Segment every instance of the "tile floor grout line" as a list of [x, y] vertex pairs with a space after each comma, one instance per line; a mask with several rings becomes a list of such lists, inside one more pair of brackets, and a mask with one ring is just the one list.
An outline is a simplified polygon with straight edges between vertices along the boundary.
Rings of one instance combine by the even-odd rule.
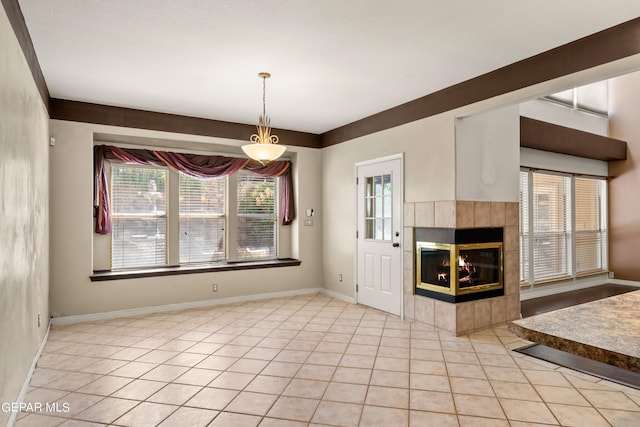
[[[148, 314], [127, 322], [114, 320], [94, 322], [57, 329], [47, 342], [52, 344], [49, 358], [51, 362], [40, 368], [50, 376], [42, 376], [43, 383], [30, 386], [30, 391], [47, 390], [64, 392], [64, 396], [74, 395], [95, 396], [98, 400], [78, 413], [83, 412], [117, 393], [135, 381], [148, 381], [160, 384], [159, 388], [141, 398], [123, 398], [134, 403], [133, 407], [118, 416], [117, 420], [146, 404], [169, 405], [171, 410], [160, 423], [169, 418], [182, 408], [203, 411], [209, 410], [186, 406], [191, 399], [211, 386], [222, 373], [252, 375], [250, 379], [238, 389], [232, 390], [235, 394], [211, 420], [212, 424], [222, 414], [248, 415], [259, 422], [272, 417], [269, 413], [293, 382], [313, 381], [323, 388], [321, 395], [313, 399], [315, 406], [309, 422], [316, 416], [324, 402], [336, 402], [327, 395], [330, 384], [361, 385], [361, 380], [336, 378], [340, 368], [349, 369], [360, 356], [366, 365], [364, 372], [368, 372], [363, 401], [356, 404], [358, 409], [358, 422], [363, 422], [366, 408], [371, 407], [391, 411], [405, 411], [407, 423], [418, 414], [429, 414], [421, 409], [411, 409], [411, 394], [414, 389], [412, 379], [413, 362], [431, 358], [427, 350], [435, 339], [438, 343], [438, 353], [444, 367], [444, 374], [436, 377], [446, 377], [448, 391], [455, 413], [441, 412], [443, 408], [436, 408], [436, 413], [462, 420], [454, 395], [467, 396], [484, 396], [496, 399], [505, 419], [511, 421], [496, 390], [497, 381], [509, 383], [510, 378], [490, 380], [487, 369], [498, 372], [512, 361], [528, 387], [532, 388], [538, 401], [543, 403], [557, 423], [560, 419], [551, 408], [552, 400], [545, 400], [539, 387], [546, 387], [544, 378], [533, 379], [526, 372], [554, 373], [567, 382], [568, 389], [577, 391], [597, 416], [610, 422], [608, 417], [640, 417], [640, 394], [618, 387], [613, 387], [600, 380], [571, 374], [557, 365], [534, 363], [527, 356], [515, 357], [512, 348], [518, 339], [509, 339], [504, 327], [478, 331], [463, 337], [444, 336], [440, 331], [412, 322], [402, 321], [372, 309], [340, 302], [334, 305], [336, 299], [312, 296], [302, 299], [288, 298], [252, 304], [232, 304], [226, 307]], [[245, 395], [255, 379], [264, 375], [265, 368], [281, 355], [283, 363], [296, 363], [295, 372], [278, 372], [274, 378], [282, 379], [283, 386], [278, 389], [260, 388], [255, 393], [273, 396], [273, 401], [264, 410], [264, 414], [247, 414], [229, 406], [238, 398]], [[468, 349], [447, 343], [465, 342], [469, 345], [493, 396], [469, 389], [454, 393], [454, 378], [465, 379], [466, 375], [459, 376], [450, 370], [446, 352], [467, 354]], [[606, 405], [590, 401], [585, 393], [597, 386], [628, 398], [630, 410], [607, 410]], [[194, 387], [195, 392], [182, 403], [152, 402], [152, 397], [173, 386]], [[408, 402], [398, 402], [400, 408], [391, 403], [376, 401], [367, 402], [370, 392], [384, 393], [397, 387], [406, 389]], [[81, 383], [82, 374], [95, 377], [77, 388], [72, 381], [66, 387], [74, 387], [73, 391], [50, 389], [46, 386], [57, 387], [57, 379], [46, 380], [57, 376], [59, 372], [79, 374], [77, 382]], [[149, 363], [138, 361], [147, 356], [154, 367], [134, 377], [111, 374], [131, 363]], [[130, 341], [126, 348], [142, 348], [135, 345], [152, 346], [132, 360], [113, 359], [113, 348]], [[213, 366], [197, 368], [199, 364], [226, 346], [229, 353], [219, 352], [233, 361], [218, 369]], [[261, 342], [278, 330], [290, 331], [285, 339], [271, 347], [260, 347]], [[196, 370], [211, 371], [212, 377], [203, 384], [182, 376]], [[274, 350], [268, 359], [252, 359], [246, 355], [257, 348]], [[119, 334], [105, 340], [104, 344], [98, 344], [103, 336], [115, 331], [105, 326], [115, 323], [129, 324], [131, 329], [120, 326]], [[187, 351], [200, 343], [220, 345], [206, 354]], [[311, 360], [312, 354], [322, 354], [317, 350], [328, 350], [326, 354], [339, 356], [335, 361]], [[395, 382], [387, 382], [396, 373], [406, 373], [407, 383], [401, 387]], [[312, 378], [306, 378], [314, 365], [326, 367], [325, 374]], [[106, 378], [118, 378], [129, 381], [112, 391]], [[406, 371], [392, 366], [394, 359], [407, 361]], [[371, 345], [374, 339], [376, 343], [373, 353], [350, 345]], [[241, 361], [259, 361], [265, 363], [252, 365], [233, 367]], [[499, 348], [509, 357], [501, 359], [491, 357]], [[92, 365], [104, 361], [104, 365], [91, 372], [83, 372]], [[181, 337], [197, 339], [184, 349]], [[106, 361], [123, 362], [120, 367], [111, 370]], [[173, 359], [185, 354], [186, 360], [175, 359], [183, 365], [167, 363]], [[196, 364], [189, 357], [203, 356]], [[270, 322], [264, 330], [259, 327], [262, 322]], [[198, 330], [207, 330], [205, 335], [194, 334]], [[88, 350], [78, 352], [84, 342]], [[189, 321], [190, 314], [195, 314], [196, 321]], [[86, 367], [72, 368], [88, 361]], [[522, 401], [533, 401], [525, 396], [520, 396]], [[177, 377], [168, 373], [182, 371]], [[292, 328], [285, 328], [287, 322], [292, 322]], [[209, 342], [203, 340], [221, 334]], [[565, 404], [569, 411], [576, 406]], [[582, 386], [577, 380], [589, 382]], [[155, 371], [147, 380], [142, 378]], [[96, 390], [107, 395], [95, 395]], [[103, 380], [105, 389], [99, 390]], [[492, 420], [485, 416], [477, 419]], [[146, 324], [148, 329], [137, 327]], [[146, 337], [138, 336], [146, 331]], [[326, 347], [320, 347], [321, 343], [327, 343]], [[74, 358], [82, 361], [73, 363]]]

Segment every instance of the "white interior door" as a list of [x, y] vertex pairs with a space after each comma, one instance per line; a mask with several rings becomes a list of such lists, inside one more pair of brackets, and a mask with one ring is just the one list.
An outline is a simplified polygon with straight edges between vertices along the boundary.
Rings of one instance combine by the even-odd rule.
[[357, 274], [356, 294], [358, 302], [402, 317], [402, 210], [403, 196], [402, 157], [399, 155], [356, 165], [357, 181]]

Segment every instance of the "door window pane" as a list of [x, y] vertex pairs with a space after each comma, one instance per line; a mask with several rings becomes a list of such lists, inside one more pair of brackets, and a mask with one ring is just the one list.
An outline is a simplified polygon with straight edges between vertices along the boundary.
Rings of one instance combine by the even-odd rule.
[[365, 182], [365, 231], [365, 238], [375, 240], [388, 241], [392, 240], [392, 194], [391, 187], [392, 183], [390, 174], [384, 174], [371, 177], [366, 177]]

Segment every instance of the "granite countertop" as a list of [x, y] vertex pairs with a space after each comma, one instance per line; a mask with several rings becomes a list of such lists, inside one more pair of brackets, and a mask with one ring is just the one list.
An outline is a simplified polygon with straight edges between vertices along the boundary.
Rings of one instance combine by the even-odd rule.
[[639, 290], [575, 306], [514, 321], [509, 324], [509, 329], [518, 336], [527, 340], [563, 351], [640, 373], [640, 290]]

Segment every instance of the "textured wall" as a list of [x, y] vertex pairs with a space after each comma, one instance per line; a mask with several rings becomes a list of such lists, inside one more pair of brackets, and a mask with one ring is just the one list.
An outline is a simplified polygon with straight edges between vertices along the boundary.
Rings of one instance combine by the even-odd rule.
[[[48, 322], [48, 273], [49, 269], [48, 216], [49, 209], [48, 182], [48, 115], [3, 8], [0, 7], [0, 245], [0, 402], [13, 402], [17, 399], [38, 347], [46, 331]], [[0, 425], [5, 425], [11, 415], [0, 410]], [[38, 313], [42, 319], [41, 327], [36, 324]]]
[[[290, 227], [293, 243], [291, 254], [303, 261], [300, 266], [236, 271], [217, 272], [97, 282], [91, 283], [93, 240], [102, 236], [95, 235], [91, 208], [93, 193], [93, 147], [95, 134], [106, 136], [113, 135], [135, 139], [152, 138], [159, 144], [175, 150], [184, 144], [198, 144], [201, 148], [209, 144], [237, 146], [244, 142], [224, 139], [65, 121], [51, 120], [51, 135], [56, 138], [56, 146], [50, 150], [51, 174], [51, 310], [53, 317], [87, 314], [224, 298], [239, 297], [276, 292], [283, 292], [322, 287], [321, 252], [322, 215], [319, 209], [320, 203], [319, 187], [321, 168], [321, 150], [299, 147], [288, 147], [288, 155], [296, 155], [295, 181], [298, 217]], [[306, 227], [301, 224], [307, 208], [314, 208], [319, 211], [313, 227]], [[213, 294], [210, 287], [214, 283], [219, 284], [219, 292]]]

